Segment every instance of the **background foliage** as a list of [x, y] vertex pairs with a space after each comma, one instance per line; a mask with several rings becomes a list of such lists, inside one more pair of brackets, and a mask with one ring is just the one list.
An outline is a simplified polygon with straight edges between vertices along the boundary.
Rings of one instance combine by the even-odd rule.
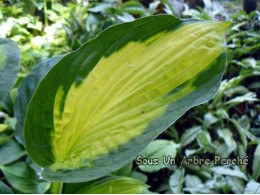
[[[35, 65], [45, 59], [75, 50], [83, 43], [94, 37], [104, 29], [112, 25], [133, 20], [140, 17], [166, 13], [179, 15], [183, 18], [194, 17], [209, 20], [232, 20], [234, 24], [227, 34], [228, 65], [219, 91], [213, 100], [190, 110], [155, 140], [143, 151], [142, 155], [148, 157], [159, 157], [167, 154], [180, 160], [184, 156], [193, 156], [213, 159], [216, 154], [224, 158], [248, 157], [248, 165], [235, 166], [214, 165], [213, 163], [209, 166], [182, 165], [166, 166], [161, 163], [157, 166], [144, 166], [133, 162], [117, 171], [111, 175], [132, 177], [150, 186], [142, 192], [172, 193], [259, 193], [260, 185], [260, 106], [259, 102], [260, 92], [260, 15], [259, 11], [248, 13], [242, 10], [242, 1], [201, 1], [200, 7], [193, 6], [192, 1], [186, 1], [186, 5], [178, 1], [151, 1], [147, 0], [137, 1], [132, 0], [128, 1], [108, 0], [100, 1], [66, 0], [60, 1], [24, 0], [8, 0], [0, 2], [0, 38], [10, 38], [18, 43], [21, 51], [21, 67], [18, 80], [11, 91], [0, 104], [0, 160], [1, 178], [0, 189], [7, 193], [12, 191], [19, 193], [40, 193], [49, 192], [50, 184], [40, 176], [41, 168], [31, 161], [22, 145], [15, 138], [15, 131], [16, 119], [13, 113], [13, 108], [17, 89], [26, 74], [28, 74]], [[64, 192], [75, 193], [73, 186], [64, 184]], [[89, 186], [94, 184], [83, 184]]]

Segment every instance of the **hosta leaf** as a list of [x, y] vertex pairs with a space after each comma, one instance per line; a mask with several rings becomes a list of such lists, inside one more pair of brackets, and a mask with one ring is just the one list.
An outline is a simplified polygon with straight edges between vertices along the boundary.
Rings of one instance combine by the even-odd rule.
[[249, 183], [247, 183], [244, 193], [245, 194], [260, 194], [260, 183], [253, 181], [255, 180], [250, 180]]
[[[167, 163], [167, 160], [164, 164], [164, 156], [166, 157], [175, 158], [176, 154], [176, 144], [172, 141], [158, 139], [151, 142], [143, 151], [139, 157], [141, 157], [140, 159], [139, 169], [145, 172], [154, 172], [159, 170], [168, 166], [166, 163]], [[142, 159], [158, 159], [157, 163], [149, 164], [145, 164]], [[136, 161], [137, 163], [138, 165], [138, 161]]]
[[185, 181], [185, 186], [188, 187], [197, 187], [202, 184], [202, 182], [200, 178], [194, 175], [187, 174], [184, 179]]
[[137, 1], [136, 1], [130, 0], [132, 1], [128, 1], [123, 4], [122, 7], [124, 11], [134, 15], [140, 15], [144, 13], [146, 11], [142, 4]]
[[216, 166], [211, 168], [210, 169], [210, 170], [217, 174], [224, 175], [232, 176], [244, 179], [245, 180], [247, 180], [247, 177], [242, 171], [238, 170], [233, 170], [233, 169], [220, 166]]
[[[189, 185], [184, 188], [183, 189], [183, 190], [193, 194], [215, 194], [222, 193], [226, 194], [229, 190], [229, 188], [226, 184], [224, 177], [218, 176], [206, 181], [205, 183], [201, 183], [200, 179], [198, 178], [195, 180], [197, 181], [192, 181], [193, 186]], [[189, 180], [195, 179], [194, 175], [191, 179], [190, 177]]]
[[223, 158], [227, 158], [236, 148], [235, 149], [234, 145], [231, 147], [226, 144], [227, 143], [223, 143], [216, 141], [213, 143], [215, 144], [217, 148], [214, 154], [219, 156]]
[[236, 147], [236, 143], [233, 137], [233, 132], [232, 134], [231, 130], [227, 129], [218, 129], [217, 132], [218, 136], [222, 138], [222, 140], [223, 138], [226, 144], [229, 148], [230, 150], [234, 150]]
[[258, 101], [258, 98], [255, 96], [257, 96], [256, 94], [252, 92], [249, 92], [244, 95], [236, 97], [226, 102], [225, 104], [229, 105], [229, 107], [232, 107], [241, 103], [245, 102], [249, 102]]
[[16, 81], [18, 72], [19, 71], [20, 61], [20, 50], [16, 43], [10, 39], [8, 39], [0, 38], [0, 102], [9, 91]]
[[253, 166], [252, 165], [253, 171], [253, 179], [257, 181], [260, 176], [260, 144], [258, 144], [254, 153]]
[[185, 169], [181, 168], [182, 169], [178, 169], [170, 176], [169, 180], [169, 184], [171, 191], [175, 194], [180, 194], [182, 191], [182, 187], [184, 180]]
[[242, 142], [244, 149], [248, 148], [247, 147], [247, 144], [246, 131], [241, 125], [239, 122], [234, 119], [228, 119], [231, 121], [238, 132], [240, 136], [240, 138]]
[[0, 133], [0, 145], [4, 144], [5, 143], [9, 140], [12, 139], [12, 135], [10, 135], [6, 133]]
[[182, 148], [183, 147], [184, 147], [189, 144], [196, 139], [196, 138], [200, 133], [202, 131], [202, 127], [200, 126], [197, 126], [193, 127], [189, 129], [186, 130], [183, 134], [180, 140]]
[[203, 131], [198, 135], [197, 140], [197, 141], [200, 147], [209, 152], [212, 153], [215, 151], [216, 151], [217, 147], [212, 143], [212, 140], [210, 135], [207, 131]]
[[37, 187], [38, 185], [38, 178], [36, 174], [33, 169], [23, 162], [17, 162], [15, 163], [3, 166], [1, 169], [2, 170], [5, 177], [10, 185], [20, 192], [25, 193], [38, 193]]
[[13, 194], [12, 190], [4, 183], [1, 181], [0, 182], [0, 194]]
[[143, 183], [135, 179], [127, 177], [107, 177], [91, 182], [86, 183], [70, 184], [66, 184], [69, 186], [66, 186], [65, 190], [64, 190], [66, 194], [70, 193], [83, 194], [138, 194], [142, 192], [146, 187], [147, 186]]
[[13, 140], [11, 140], [6, 143], [0, 146], [0, 165], [5, 165], [10, 163], [16, 160], [17, 160], [26, 154], [25, 150], [16, 142]]
[[230, 176], [226, 176], [226, 180], [228, 185], [231, 186], [231, 189], [234, 193], [239, 194], [243, 193], [244, 191], [245, 185], [242, 179], [238, 178], [239, 177]]
[[53, 66], [55, 64], [60, 60], [62, 56], [58, 56], [51, 59], [46, 59], [41, 62], [36, 66], [34, 68], [30, 73], [30, 74], [25, 77], [20, 87], [19, 87], [15, 102], [14, 111], [17, 121], [15, 129], [16, 129], [15, 134], [16, 138], [20, 143], [24, 143], [23, 134], [23, 125], [25, 118], [27, 107], [35, 91], [35, 90], [39, 83], [46, 74]]
[[209, 112], [205, 114], [204, 117], [203, 125], [206, 129], [207, 128], [216, 123], [217, 121], [218, 123], [218, 118], [214, 116], [211, 112]]
[[135, 158], [138, 153], [153, 139], [168, 127], [187, 110], [194, 106], [209, 100], [217, 92], [225, 67], [226, 59], [224, 39], [224, 31], [231, 23], [219, 23], [196, 20], [181, 20], [171, 15], [162, 15], [143, 18], [135, 21], [114, 26], [105, 30], [96, 38], [88, 42], [76, 51], [62, 58], [47, 74], [39, 84], [28, 106], [25, 124], [25, 144], [28, 152], [32, 159], [44, 168], [43, 175], [45, 179], [68, 182], [76, 182], [92, 180], [105, 175], [120, 168]]

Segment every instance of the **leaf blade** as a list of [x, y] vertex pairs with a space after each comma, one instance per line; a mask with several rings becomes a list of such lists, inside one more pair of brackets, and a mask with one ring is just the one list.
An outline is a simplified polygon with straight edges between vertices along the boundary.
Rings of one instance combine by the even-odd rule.
[[[89, 42], [76, 51], [66, 56], [57, 63], [40, 83], [28, 107], [25, 125], [25, 139], [26, 147], [32, 159], [45, 168], [42, 175], [49, 180], [61, 180], [69, 182], [76, 182], [92, 180], [114, 171], [127, 163], [135, 157], [136, 152], [140, 151], [156, 136], [164, 130], [192, 106], [205, 102], [215, 94], [219, 86], [225, 67], [225, 48], [223, 44], [223, 37], [224, 29], [229, 25], [201, 22], [196, 20], [188, 21], [181, 21], [172, 16], [165, 15], [149, 17], [112, 27], [106, 30], [95, 39]], [[164, 51], [164, 45], [168, 42], [170, 37], [180, 45], [184, 44], [173, 37], [182, 35], [185, 30], [193, 31], [196, 26], [197, 32], [193, 36], [184, 40], [185, 43], [194, 42], [191, 47], [185, 48], [179, 54], [173, 43], [169, 44], [170, 51], [166, 50], [165, 54], [154, 63], [153, 62], [157, 56], [149, 55], [157, 52], [157, 45], [161, 45], [160, 49]], [[201, 43], [203, 43], [201, 50], [197, 50], [191, 54], [197, 56], [191, 61], [184, 55]], [[185, 56], [186, 61], [182, 57], [183, 65], [175, 64], [173, 59], [178, 58], [178, 55]], [[168, 75], [161, 76], [158, 71], [167, 74], [168, 70], [166, 61], [168, 62], [172, 72]], [[201, 58], [201, 51], [209, 54], [207, 58]], [[192, 66], [194, 62], [204, 62], [200, 66]], [[187, 73], [181, 69], [182, 65], [188, 69]], [[201, 33], [207, 37], [199, 39]], [[171, 58], [172, 53], [176, 52], [175, 58]], [[72, 174], [80, 177], [67, 177]], [[215, 27], [220, 27], [215, 33]], [[156, 63], [164, 65], [157, 67]], [[97, 43], [103, 47], [96, 47]], [[184, 73], [178, 76], [177, 72]], [[41, 150], [42, 156], [38, 155]], [[210, 47], [215, 47], [211, 51]], [[90, 52], [95, 48], [95, 52]], [[147, 60], [143, 56], [149, 57]], [[48, 93], [44, 90], [48, 89]]]
[[4, 97], [10, 90], [15, 83], [17, 78], [17, 76], [20, 66], [20, 50], [18, 46], [15, 42], [10, 39], [0, 38], [0, 102]]

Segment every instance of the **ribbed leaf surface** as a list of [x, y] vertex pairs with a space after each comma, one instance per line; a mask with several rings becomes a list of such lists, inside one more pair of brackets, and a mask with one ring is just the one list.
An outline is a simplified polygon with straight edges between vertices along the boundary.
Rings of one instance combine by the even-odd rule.
[[115, 26], [104, 31], [95, 39], [85, 44], [76, 51], [62, 58], [47, 74], [39, 84], [28, 107], [25, 125], [25, 144], [32, 159], [45, 168], [43, 174], [46, 179], [70, 182], [88, 181], [105, 175], [121, 167], [131, 160], [155, 137], [164, 130], [186, 111], [193, 106], [209, 100], [217, 92], [225, 67], [226, 60], [225, 55], [224, 30], [231, 24], [210, 22], [195, 20], [181, 20], [169, 15], [162, 15], [143, 18], [136, 21]]

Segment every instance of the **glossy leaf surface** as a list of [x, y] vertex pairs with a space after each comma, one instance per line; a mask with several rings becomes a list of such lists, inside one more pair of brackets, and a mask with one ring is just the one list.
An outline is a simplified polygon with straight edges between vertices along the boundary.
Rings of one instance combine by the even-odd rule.
[[114, 26], [105, 30], [96, 38], [85, 44], [76, 51], [62, 58], [47, 74], [39, 84], [28, 107], [25, 124], [25, 142], [28, 152], [32, 159], [44, 168], [43, 175], [45, 179], [57, 181], [72, 182], [88, 181], [101, 177], [118, 169], [133, 159], [148, 143], [169, 126], [190, 108], [209, 100], [217, 92], [225, 67], [226, 60], [224, 34], [230, 23], [218, 23], [195, 20], [181, 20], [171, 15], [162, 15], [143, 18], [135, 21]]
[[46, 59], [41, 62], [36, 66], [34, 68], [24, 79], [18, 90], [16, 97], [14, 111], [17, 121], [15, 129], [16, 129], [15, 134], [16, 138], [20, 143], [24, 143], [23, 134], [23, 127], [27, 109], [29, 103], [39, 83], [42, 79], [53, 66], [55, 64], [60, 60], [62, 56], [58, 56], [51, 59]]

